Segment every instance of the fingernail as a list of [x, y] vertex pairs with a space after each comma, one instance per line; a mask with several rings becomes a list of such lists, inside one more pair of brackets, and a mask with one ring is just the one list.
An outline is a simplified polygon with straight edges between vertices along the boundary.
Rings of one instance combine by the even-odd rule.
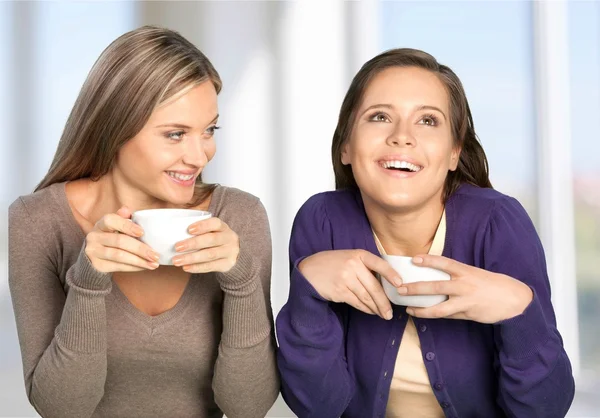
[[393, 311], [391, 310], [392, 309], [388, 310], [384, 316], [386, 320], [388, 320], [392, 319], [393, 315]]
[[412, 262], [416, 264], [419, 264], [423, 262], [423, 258], [417, 256], [412, 259]]
[[185, 249], [186, 245], [182, 243], [178, 243], [175, 247], [176, 251], [179, 252], [183, 251]]
[[397, 277], [393, 279], [393, 281], [395, 285], [396, 287], [397, 285], [397, 287], [402, 285], [402, 280], [399, 278]]
[[408, 293], [408, 289], [404, 286], [402, 286], [397, 289], [397, 290], [399, 294], [406, 294]]
[[406, 313], [412, 316], [413, 314], [414, 316], [414, 310], [411, 308], [407, 308], [406, 311]]
[[148, 265], [153, 269], [155, 269], [159, 267], [159, 263], [153, 262], [148, 263]]
[[173, 264], [177, 266], [181, 265], [182, 263], [183, 257], [174, 257], [172, 260]]
[[188, 232], [191, 234], [195, 234], [198, 230], [198, 228], [194, 226], [193, 226], [189, 228]]
[[148, 257], [151, 262], [153, 262], [158, 261], [160, 257], [159, 256], [158, 254], [152, 251], [148, 251], [147, 254]]

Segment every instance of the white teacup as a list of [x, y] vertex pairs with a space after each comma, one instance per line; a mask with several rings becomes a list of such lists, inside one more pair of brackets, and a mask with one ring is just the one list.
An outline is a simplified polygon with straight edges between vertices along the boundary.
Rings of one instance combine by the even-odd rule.
[[[396, 271], [400, 276], [404, 284], [422, 281], [437, 281], [450, 280], [450, 275], [442, 271], [428, 267], [419, 266], [412, 263], [412, 257], [403, 256], [383, 255], [382, 258], [388, 262]], [[382, 286], [389, 300], [396, 305], [415, 307], [429, 307], [437, 304], [443, 302], [448, 299], [448, 295], [401, 295], [397, 292], [397, 288], [388, 282], [385, 278], [381, 277]]]
[[170, 209], [153, 209], [137, 211], [132, 214], [132, 221], [143, 228], [144, 233], [140, 240], [150, 246], [153, 250], [159, 254], [159, 264], [164, 265], [173, 265], [172, 258], [179, 254], [183, 254], [175, 251], [175, 244], [193, 236], [186, 231], [190, 225], [198, 221], [210, 218], [213, 214], [205, 211], [186, 209]]

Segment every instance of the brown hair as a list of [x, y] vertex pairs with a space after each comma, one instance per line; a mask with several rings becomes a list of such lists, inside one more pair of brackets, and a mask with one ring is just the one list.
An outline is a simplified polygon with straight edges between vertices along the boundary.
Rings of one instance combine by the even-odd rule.
[[[219, 75], [204, 54], [177, 32], [153, 26], [143, 26], [120, 36], [104, 50], [94, 65], [85, 81], [68, 119], [49, 170], [35, 190], [39, 190], [55, 183], [89, 177], [93, 180], [97, 180], [110, 171], [120, 148], [143, 128], [154, 110], [167, 100], [210, 79], [219, 94], [222, 85]], [[197, 180], [195, 193], [190, 206], [197, 206], [211, 193], [215, 186], [203, 184], [200, 175]]]
[[438, 63], [434, 57], [420, 50], [401, 48], [387, 51], [373, 58], [363, 65], [352, 81], [341, 108], [338, 123], [332, 140], [332, 159], [335, 177], [336, 189], [358, 187], [352, 172], [351, 166], [342, 164], [341, 155], [343, 147], [350, 137], [355, 121], [357, 112], [368, 84], [378, 73], [387, 68], [394, 67], [418, 67], [432, 72], [437, 75], [447, 90], [450, 102], [450, 119], [452, 134], [455, 144], [461, 151], [457, 169], [448, 173], [444, 187], [443, 202], [463, 183], [467, 183], [482, 187], [492, 188], [489, 178], [487, 158], [474, 130], [474, 124], [464, 89], [457, 75], [448, 67]]

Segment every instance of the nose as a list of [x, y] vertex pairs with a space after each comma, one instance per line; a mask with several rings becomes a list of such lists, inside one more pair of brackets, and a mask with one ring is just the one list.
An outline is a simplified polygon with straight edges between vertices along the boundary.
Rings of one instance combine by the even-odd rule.
[[414, 147], [416, 144], [416, 140], [412, 134], [409, 123], [402, 121], [398, 121], [395, 125], [393, 130], [387, 139], [388, 144], [391, 146], [409, 146]]
[[187, 141], [185, 141], [185, 145], [183, 149], [183, 154], [182, 159], [185, 164], [199, 168], [203, 168], [208, 161], [208, 157], [205, 148], [204, 141], [199, 138], [191, 138]]

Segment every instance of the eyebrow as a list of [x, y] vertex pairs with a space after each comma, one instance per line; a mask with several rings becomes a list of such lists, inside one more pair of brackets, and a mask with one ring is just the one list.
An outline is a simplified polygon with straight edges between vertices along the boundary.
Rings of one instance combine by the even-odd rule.
[[[168, 123], [155, 126], [157, 127], [155, 128], [168, 127], [183, 129], [187, 129], [189, 130], [193, 128], [189, 126], [184, 124], [178, 123], [172, 122], [174, 123]], [[217, 114], [209, 124], [215, 123], [218, 118], [219, 118], [219, 114]]]
[[[419, 111], [424, 110], [433, 110], [438, 112], [442, 114], [447, 121], [447, 117], [445, 113], [439, 108], [435, 106], [427, 105], [418, 105], [415, 110]], [[376, 108], [381, 108], [394, 109], [394, 106], [390, 104], [376, 104], [371, 106], [370, 106], [362, 112], [361, 116], [368, 112], [370, 110]]]

